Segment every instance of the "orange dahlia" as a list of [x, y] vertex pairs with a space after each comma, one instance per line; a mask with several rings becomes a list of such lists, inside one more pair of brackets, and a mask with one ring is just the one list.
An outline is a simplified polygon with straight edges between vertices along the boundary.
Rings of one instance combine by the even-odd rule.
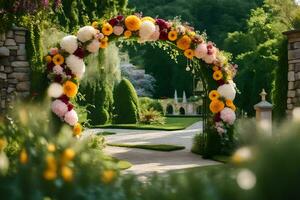
[[212, 90], [209, 94], [209, 95], [210, 100], [214, 101], [212, 100], [218, 100], [220, 96], [219, 92], [216, 90]]
[[127, 17], [126, 17], [125, 21], [125, 25], [127, 29], [131, 31], [135, 31], [139, 30], [141, 26], [141, 22], [140, 18], [135, 15], [131, 15]]
[[184, 55], [189, 59], [193, 59], [194, 55], [194, 51], [190, 49], [188, 49], [184, 51]]
[[177, 31], [173, 30], [174, 31], [170, 31], [168, 34], [168, 39], [171, 41], [175, 41], [177, 38]]
[[82, 131], [82, 127], [81, 127], [80, 123], [77, 123], [73, 128], [73, 135], [76, 136], [80, 135]]
[[113, 28], [109, 23], [105, 23], [102, 28], [102, 33], [107, 36], [111, 35], [113, 32]]
[[77, 85], [73, 82], [68, 80], [69, 81], [67, 81], [63, 84], [63, 88], [64, 94], [70, 98], [74, 98], [76, 95], [78, 91], [78, 89]]
[[100, 41], [100, 43], [99, 47], [103, 49], [106, 48], [107, 48], [108, 44], [108, 41], [103, 39], [103, 40]]
[[124, 33], [125, 38], [130, 38], [132, 34], [132, 32], [128, 30], [127, 29]]
[[185, 50], [190, 48], [191, 42], [191, 38], [186, 35], [184, 35], [184, 36], [180, 38], [177, 42], [177, 47], [182, 50]]
[[64, 57], [60, 54], [56, 54], [53, 58], [52, 60], [55, 65], [62, 65], [64, 62]]
[[234, 104], [232, 100], [228, 99], [226, 101], [226, 106], [230, 108], [234, 111], [236, 110], [236, 106]]
[[211, 112], [216, 113], [217, 113], [221, 112], [224, 108], [225, 106], [223, 102], [219, 100], [213, 100], [210, 104], [209, 109], [210, 107]]
[[213, 75], [213, 79], [217, 81], [222, 79], [223, 78], [223, 74], [222, 74], [221, 70], [218, 70], [214, 72]]

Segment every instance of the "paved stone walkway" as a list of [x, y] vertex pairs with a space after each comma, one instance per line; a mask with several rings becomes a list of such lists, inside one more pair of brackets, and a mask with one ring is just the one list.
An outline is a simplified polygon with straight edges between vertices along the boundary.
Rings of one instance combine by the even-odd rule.
[[184, 130], [176, 131], [165, 131], [143, 130], [115, 129], [90, 129], [89, 133], [96, 133], [102, 131], [114, 132], [118, 134], [105, 136], [107, 143], [114, 143], [137, 144], [165, 144], [185, 146], [184, 150], [168, 152], [153, 151], [133, 148], [115, 147], [108, 146], [103, 150], [108, 154], [121, 159], [126, 160], [132, 163], [132, 167], [124, 171], [124, 173], [133, 173], [139, 175], [144, 175], [155, 172], [162, 173], [168, 171], [203, 166], [218, 164], [218, 162], [202, 159], [201, 157], [190, 152], [192, 145], [194, 135], [198, 133], [202, 130], [202, 122], [198, 122]]

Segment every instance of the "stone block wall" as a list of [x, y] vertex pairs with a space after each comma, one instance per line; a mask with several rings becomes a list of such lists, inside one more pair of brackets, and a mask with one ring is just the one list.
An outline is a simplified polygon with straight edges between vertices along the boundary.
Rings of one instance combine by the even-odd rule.
[[26, 46], [25, 46], [27, 30], [23, 28], [14, 27], [9, 31], [0, 35], [0, 114], [4, 113], [10, 102], [11, 102], [17, 97], [25, 97], [29, 96], [30, 92], [30, 66], [26, 56]]

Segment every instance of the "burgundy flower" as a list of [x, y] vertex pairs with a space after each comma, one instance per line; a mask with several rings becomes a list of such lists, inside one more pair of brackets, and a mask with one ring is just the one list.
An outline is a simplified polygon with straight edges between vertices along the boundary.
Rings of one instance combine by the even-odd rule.
[[160, 32], [160, 34], [159, 39], [162, 40], [167, 40], [168, 38], [168, 34], [166, 30], [164, 30]]
[[156, 23], [159, 27], [161, 29], [159, 30], [168, 29], [168, 24], [165, 20], [161, 19], [157, 18], [159, 19], [156, 19]]
[[84, 50], [80, 47], [78, 48], [77, 49], [73, 54], [78, 57], [82, 59], [84, 58], [85, 54]]
[[47, 64], [47, 68], [48, 72], [52, 71], [54, 66], [56, 65], [52, 62], [51, 62]]
[[124, 17], [125, 16], [119, 15], [115, 18], [118, 19], [116, 20], [123, 21]]
[[69, 97], [65, 96], [67, 95], [61, 95], [63, 96], [59, 97], [59, 101], [60, 100], [66, 104], [67, 105], [69, 105]]
[[215, 122], [220, 122], [221, 120], [221, 118], [220, 113], [216, 113], [218, 114], [215, 114], [214, 119]]
[[219, 86], [226, 84], [224, 83], [226, 82], [222, 79], [220, 80], [217, 81], [217, 82]]
[[55, 82], [60, 83], [61, 83], [62, 79], [62, 76], [60, 75], [56, 75], [54, 79]]
[[70, 111], [75, 107], [70, 103], [66, 106], [68, 107], [68, 111]]
[[108, 23], [113, 26], [117, 25], [118, 21], [116, 18], [113, 18], [109, 20]]
[[67, 74], [65, 75], [72, 76], [73, 75], [71, 70], [70, 69], [66, 67], [64, 70], [64, 72]]

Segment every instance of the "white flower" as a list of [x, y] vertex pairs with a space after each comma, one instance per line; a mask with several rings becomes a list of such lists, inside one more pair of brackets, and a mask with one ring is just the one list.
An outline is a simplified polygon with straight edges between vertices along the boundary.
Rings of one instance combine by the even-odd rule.
[[146, 20], [142, 22], [139, 32], [140, 39], [143, 41], [147, 41], [155, 32], [156, 31], [156, 27], [155, 27], [154, 23], [148, 20]]
[[76, 112], [72, 109], [72, 110], [66, 113], [64, 119], [64, 121], [68, 123], [69, 125], [74, 126], [78, 121], [78, 117]]
[[114, 26], [113, 29], [113, 33], [118, 36], [119, 36], [124, 32], [124, 28], [121, 26]]
[[60, 100], [58, 99], [54, 101], [53, 101], [51, 105], [51, 109], [54, 113], [60, 117], [62, 117], [68, 112], [68, 108], [66, 104]]
[[69, 68], [71, 69], [72, 73], [78, 77], [78, 78], [82, 78], [83, 75], [85, 71], [85, 65], [83, 59], [80, 58], [74, 55], [69, 55], [66, 59], [66, 63]]
[[202, 43], [198, 45], [194, 52], [196, 57], [199, 59], [204, 58], [206, 56], [208, 51], [207, 50], [207, 45], [204, 43]]
[[62, 75], [63, 73], [63, 68], [59, 65], [55, 65], [53, 68], [53, 73], [57, 75]]
[[100, 45], [99, 41], [96, 39], [95, 39], [88, 45], [87, 46], [87, 50], [92, 53], [96, 53], [99, 49], [99, 45]]
[[60, 43], [61, 48], [70, 54], [73, 54], [76, 50], [78, 47], [77, 37], [72, 35], [67, 35], [69, 36], [65, 36]]
[[221, 119], [225, 122], [231, 125], [233, 125], [236, 119], [236, 116], [235, 112], [231, 109], [226, 107], [226, 108], [223, 109], [220, 114]]
[[234, 100], [236, 95], [235, 84], [232, 82], [230, 82], [230, 83], [219, 86], [217, 90], [219, 94], [227, 99], [232, 100]]
[[0, 174], [2, 175], [6, 174], [9, 168], [9, 158], [8, 160], [6, 153], [5, 155], [4, 151], [1, 151], [0, 154]]
[[57, 83], [52, 83], [49, 87], [47, 92], [48, 94], [48, 96], [55, 98], [56, 98], [60, 97], [63, 93], [63, 88], [61, 84]]
[[96, 29], [91, 26], [85, 26], [81, 28], [80, 28], [77, 34], [77, 38], [82, 42], [85, 42], [89, 40], [93, 39], [93, 38], [97, 33]]

